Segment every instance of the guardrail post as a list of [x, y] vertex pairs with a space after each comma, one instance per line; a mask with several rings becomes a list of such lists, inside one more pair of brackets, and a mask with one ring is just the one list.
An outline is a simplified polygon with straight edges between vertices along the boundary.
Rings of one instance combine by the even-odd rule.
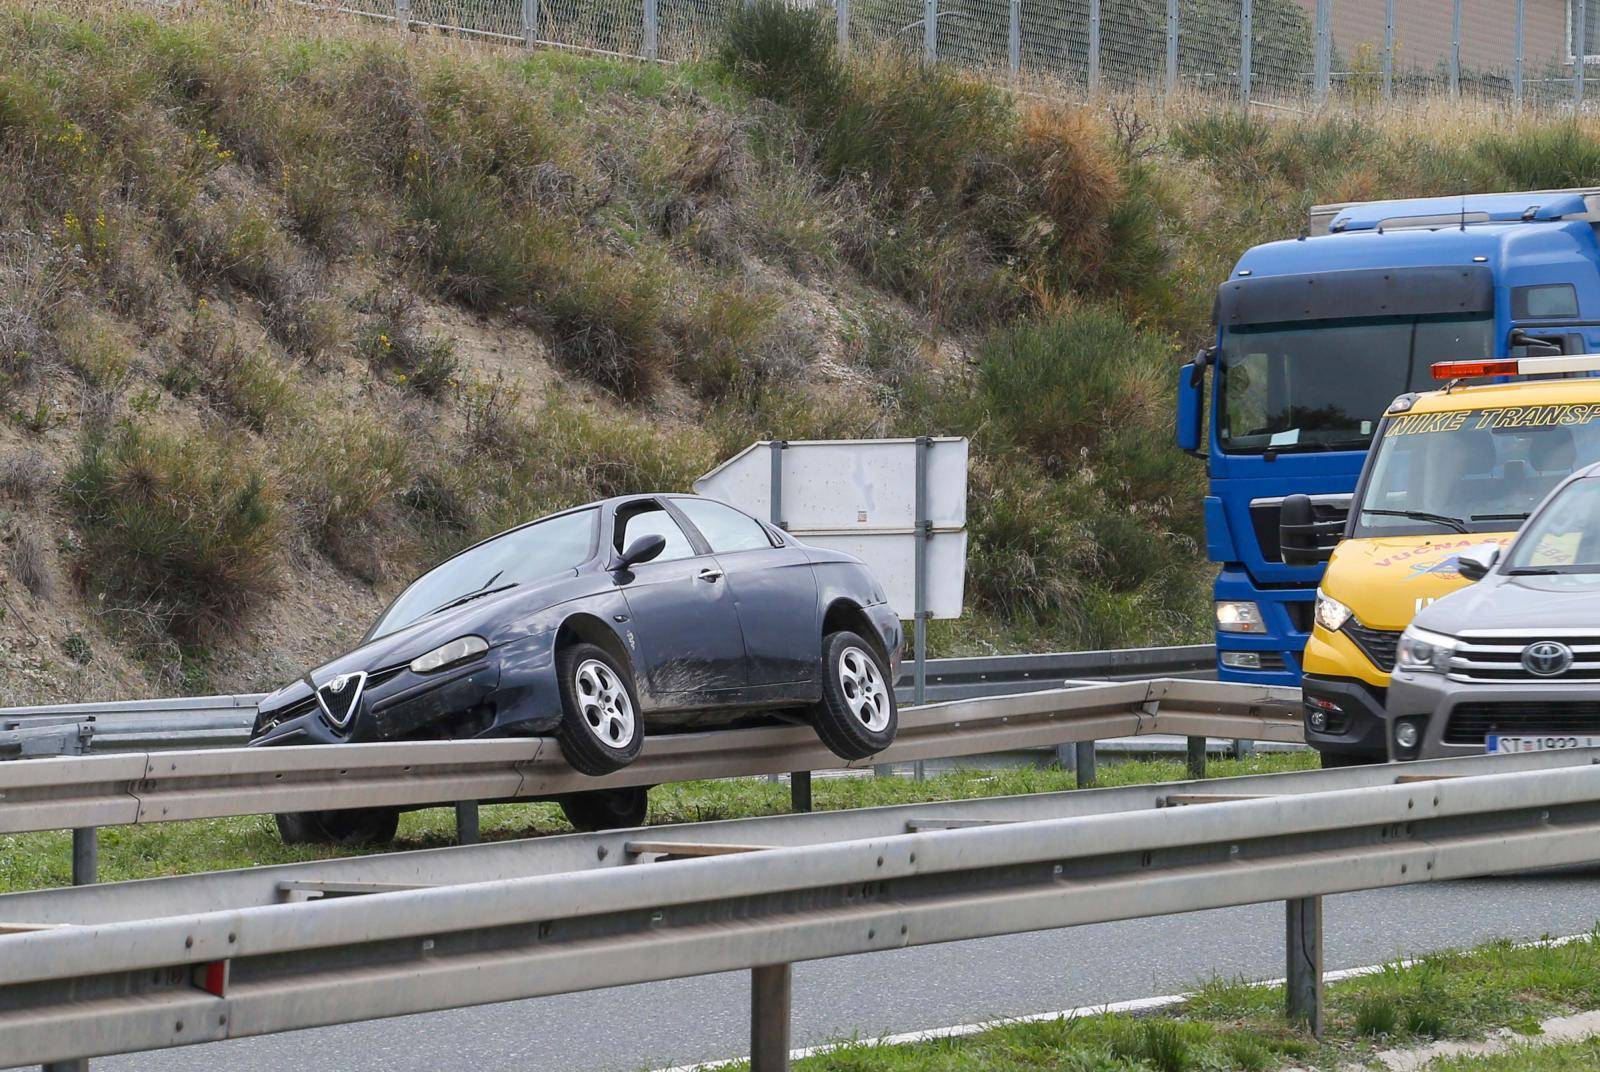
[[1076, 742], [1075, 748], [1076, 756], [1076, 781], [1078, 788], [1085, 788], [1092, 787], [1096, 780], [1096, 754], [1094, 741]]
[[72, 850], [72, 869], [73, 885], [78, 886], [98, 883], [98, 832], [96, 827], [73, 829]]
[[789, 1072], [792, 985], [792, 966], [786, 963], [754, 968], [751, 973], [751, 1072]]
[[1321, 896], [1286, 900], [1286, 1012], [1291, 1022], [1302, 1024], [1315, 1038], [1323, 1035], [1323, 909]]
[[457, 843], [463, 845], [478, 844], [480, 839], [480, 822], [479, 805], [477, 801], [460, 801], [455, 806], [457, 833]]
[[1186, 740], [1187, 746], [1187, 776], [1193, 780], [1198, 780], [1206, 777], [1207, 754], [1207, 738], [1203, 736], [1188, 736]]
[[71, 1060], [47, 1063], [41, 1066], [41, 1072], [89, 1072], [89, 1060], [80, 1058]]
[[791, 804], [792, 811], [799, 812], [812, 812], [812, 771], [797, 771], [790, 774]]
[[1232, 749], [1234, 759], [1244, 759], [1254, 755], [1256, 751], [1255, 745], [1255, 741], [1247, 739], [1234, 739]]

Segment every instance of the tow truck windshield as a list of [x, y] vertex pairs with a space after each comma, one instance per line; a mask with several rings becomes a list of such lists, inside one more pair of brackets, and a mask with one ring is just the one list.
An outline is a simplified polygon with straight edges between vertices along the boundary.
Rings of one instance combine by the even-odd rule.
[[1366, 449], [1376, 428], [1377, 418], [1399, 393], [1433, 388], [1429, 367], [1433, 361], [1487, 357], [1493, 353], [1493, 320], [1484, 315], [1467, 317], [1413, 317], [1357, 319], [1229, 328], [1223, 337], [1218, 366], [1218, 437], [1224, 452], [1248, 454]]
[[1600, 405], [1526, 407], [1405, 414], [1388, 419], [1381, 433], [1369, 480], [1360, 495], [1353, 535], [1358, 538], [1450, 532], [1504, 532], [1516, 529], [1551, 490], [1579, 467], [1600, 459]]

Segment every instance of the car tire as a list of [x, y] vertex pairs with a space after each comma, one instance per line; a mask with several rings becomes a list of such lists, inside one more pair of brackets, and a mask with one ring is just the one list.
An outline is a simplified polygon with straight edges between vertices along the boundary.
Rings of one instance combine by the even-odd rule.
[[557, 799], [562, 811], [572, 826], [578, 831], [585, 832], [632, 828], [644, 825], [648, 811], [648, 787], [628, 787], [619, 789], [599, 790], [565, 795]]
[[334, 811], [279, 813], [275, 816], [280, 836], [286, 845], [327, 845], [354, 847], [389, 844], [394, 840], [398, 828], [399, 810], [391, 808], [360, 808]]
[[1321, 768], [1326, 769], [1337, 769], [1368, 765], [1378, 761], [1360, 754], [1328, 751], [1321, 751]]
[[643, 724], [631, 673], [608, 651], [591, 643], [579, 643], [560, 649], [556, 659], [562, 705], [562, 719], [554, 734], [568, 763], [579, 772], [593, 777], [610, 773], [630, 764], [639, 755], [643, 740]]
[[813, 710], [812, 723], [823, 744], [836, 755], [847, 760], [863, 759], [882, 751], [894, 741], [897, 729], [897, 708], [892, 679], [877, 648], [854, 632], [840, 631], [826, 635], [822, 643], [823, 699]]

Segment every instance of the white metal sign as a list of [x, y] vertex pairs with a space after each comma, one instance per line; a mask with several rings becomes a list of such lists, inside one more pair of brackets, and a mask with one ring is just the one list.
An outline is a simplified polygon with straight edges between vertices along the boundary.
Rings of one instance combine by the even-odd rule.
[[[804, 543], [843, 551], [863, 559], [885, 587], [889, 602], [903, 619], [913, 619], [916, 608], [916, 550], [920, 520], [928, 523], [924, 609], [929, 618], [956, 618], [962, 614], [967, 538], [965, 528], [968, 441], [957, 436], [926, 439], [923, 518], [917, 517], [917, 439], [757, 442], [696, 481], [694, 490], [778, 523]], [[772, 489], [778, 488], [776, 512]]]

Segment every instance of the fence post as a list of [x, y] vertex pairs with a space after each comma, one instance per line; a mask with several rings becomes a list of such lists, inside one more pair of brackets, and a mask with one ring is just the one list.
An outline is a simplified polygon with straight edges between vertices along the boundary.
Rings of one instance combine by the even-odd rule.
[[1395, 12], [1396, 0], [1387, 0], [1384, 45], [1382, 61], [1383, 96], [1386, 101], [1393, 98], [1393, 88], [1395, 37]]
[[521, 7], [522, 32], [525, 46], [530, 48], [534, 47], [538, 40], [537, 26], [539, 10], [539, 0], [522, 0]]
[[1093, 786], [1096, 780], [1096, 754], [1094, 741], [1076, 742], [1075, 748], [1076, 756], [1076, 781], [1078, 788], [1088, 788]]
[[1450, 93], [1452, 98], [1459, 98], [1461, 67], [1462, 0], [1453, 0], [1452, 13], [1450, 66]]
[[924, 0], [924, 14], [923, 18], [924, 28], [923, 57], [926, 64], [934, 64], [937, 60], [938, 12], [937, 0]]
[[1090, 0], [1089, 19], [1088, 87], [1091, 93], [1098, 93], [1101, 81], [1101, 0]]
[[1014, 79], [1019, 75], [1021, 63], [1021, 0], [1010, 0], [1008, 16], [1008, 62], [1010, 72]]
[[1204, 779], [1206, 775], [1207, 753], [1207, 738], [1203, 736], [1188, 736], [1186, 740], [1186, 756], [1187, 776], [1192, 780]]
[[795, 812], [812, 812], [812, 771], [806, 771], [792, 772], [790, 776], [791, 798], [791, 809]]
[[395, 0], [395, 20], [397, 28], [404, 32], [408, 32], [411, 20], [411, 5], [410, 0]]
[[657, 60], [659, 55], [658, 42], [658, 31], [657, 0], [644, 0], [643, 7], [643, 49], [646, 60], [651, 61]]
[[1331, 34], [1330, 30], [1331, 0], [1317, 0], [1315, 31], [1315, 46], [1314, 89], [1316, 102], [1320, 104], [1326, 101], [1329, 93], [1331, 77]]
[[1580, 113], [1584, 105], [1587, 46], [1587, 23], [1586, 0], [1574, 0], [1575, 41], [1573, 45], [1574, 65], [1574, 109]]
[[1166, 72], [1166, 90], [1169, 96], [1175, 94], [1178, 82], [1179, 32], [1179, 0], [1167, 0]]
[[1320, 896], [1286, 900], [1286, 1013], [1291, 1022], [1303, 1024], [1313, 1036], [1320, 1038], [1323, 1033], [1323, 953], [1322, 900]]
[[1253, 57], [1253, 0], [1241, 0], [1241, 24], [1239, 81], [1241, 102], [1248, 108], [1250, 102], [1251, 92]]
[[1514, 107], [1520, 109], [1523, 103], [1525, 46], [1525, 0], [1515, 0], [1514, 27], [1513, 90]]
[[836, 0], [837, 45], [840, 55], [846, 55], [849, 50], [849, 0]]
[[478, 844], [480, 839], [480, 822], [479, 805], [477, 801], [462, 801], [456, 803], [455, 810], [457, 833], [457, 843], [461, 845]]
[[751, 1072], [788, 1072], [789, 1066], [792, 983], [792, 966], [786, 963], [754, 968], [751, 973]]

